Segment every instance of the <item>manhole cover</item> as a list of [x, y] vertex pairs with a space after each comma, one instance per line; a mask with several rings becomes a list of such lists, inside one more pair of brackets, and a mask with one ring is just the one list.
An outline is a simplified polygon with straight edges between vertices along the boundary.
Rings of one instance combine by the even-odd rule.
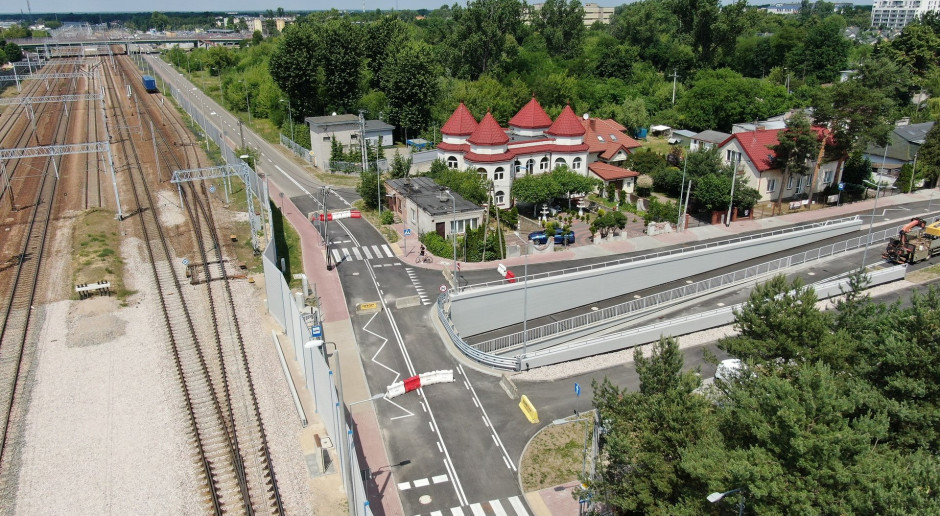
[[426, 505], [430, 503], [431, 503], [431, 496], [427, 495], [422, 495], [419, 499], [419, 503]]

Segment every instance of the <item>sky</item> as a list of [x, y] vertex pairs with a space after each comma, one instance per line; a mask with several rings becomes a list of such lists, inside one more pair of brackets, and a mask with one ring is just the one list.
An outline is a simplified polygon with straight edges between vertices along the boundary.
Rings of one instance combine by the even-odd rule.
[[[104, 12], [125, 12], [132, 11], [151, 12], [156, 9], [162, 12], [212, 11], [216, 12], [249, 11], [260, 11], [282, 7], [286, 10], [327, 10], [332, 8], [362, 10], [363, 0], [271, 0], [271, 4], [263, 0], [230, 0], [226, 2], [179, 0], [163, 0], [157, 4], [152, 2], [128, 2], [124, 0], [84, 0], [78, 3], [73, 0], [29, 0], [33, 13]], [[466, 0], [365, 0], [365, 10], [422, 9], [435, 9], [444, 5], [452, 5], [455, 1], [464, 4]], [[28, 13], [27, 0], [6, 0], [0, 8], [1, 13]], [[631, 0], [582, 0], [582, 3], [594, 3], [604, 6], [616, 6], [631, 2]], [[796, 2], [800, 0], [752, 0], [748, 3], [759, 5], [782, 2], [787, 3]], [[856, 4], [871, 5], [872, 1], [854, 0]], [[148, 8], [134, 8], [135, 5], [148, 5]], [[537, 3], [542, 0], [530, 0], [530, 3]]]

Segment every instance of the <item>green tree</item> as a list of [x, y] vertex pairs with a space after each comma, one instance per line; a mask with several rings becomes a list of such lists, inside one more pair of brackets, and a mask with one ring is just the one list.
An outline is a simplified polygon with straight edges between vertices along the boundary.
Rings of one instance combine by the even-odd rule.
[[409, 128], [417, 132], [426, 127], [431, 117], [431, 109], [439, 94], [438, 70], [431, 47], [424, 42], [411, 42], [404, 46], [384, 67], [382, 85], [388, 99], [388, 122], [406, 129], [406, 135]]
[[11, 42], [7, 42], [3, 48], [3, 52], [5, 57], [7, 61], [12, 62], [18, 62], [22, 60], [24, 56], [22, 51], [20, 47], [15, 43]]
[[925, 142], [920, 148], [917, 155], [919, 168], [922, 172], [922, 175], [931, 189], [937, 185], [940, 174], [940, 123], [936, 123], [928, 132], [925, 138]]
[[384, 199], [386, 192], [384, 181], [380, 183], [380, 179], [378, 173], [371, 170], [367, 170], [362, 172], [356, 188], [357, 193], [361, 196], [365, 207], [373, 211], [378, 208], [380, 198]]
[[602, 182], [597, 179], [582, 175], [571, 170], [566, 166], [562, 165], [555, 168], [547, 177], [557, 185], [557, 191], [562, 192], [561, 195], [572, 194], [586, 194], [591, 193], [601, 186]]
[[295, 103], [293, 107], [303, 113], [323, 113], [324, 103], [319, 94], [324, 83], [321, 54], [324, 43], [321, 38], [321, 33], [315, 25], [310, 23], [297, 23], [287, 26], [282, 35], [277, 38], [275, 47], [271, 54], [268, 66], [270, 74], [281, 90]]
[[[816, 159], [821, 143], [817, 134], [811, 127], [809, 120], [802, 112], [798, 112], [786, 122], [787, 129], [778, 133], [778, 143], [770, 147], [775, 153], [773, 163], [775, 168], [783, 169], [783, 184], [789, 184], [790, 179], [794, 174], [803, 176], [809, 172], [809, 162]], [[781, 186], [776, 205], [778, 210], [782, 202], [783, 193], [785, 189]]]
[[455, 4], [450, 10], [451, 16], [444, 43], [440, 48], [443, 62], [453, 76], [466, 79], [475, 79], [484, 73], [496, 71], [502, 66], [505, 57], [504, 52], [519, 42], [524, 28], [522, 20], [522, 3], [517, 0], [472, 0], [465, 7]]
[[763, 119], [770, 115], [786, 110], [789, 106], [790, 101], [787, 97], [786, 88], [761, 80], [742, 77], [738, 72], [728, 69], [702, 71], [697, 74], [692, 86], [679, 100], [678, 105], [686, 124], [698, 130], [713, 129], [730, 132], [732, 124], [744, 120]]
[[396, 150], [389, 172], [392, 179], [404, 178], [409, 176], [412, 163], [412, 157], [405, 158]]
[[832, 15], [811, 27], [807, 33], [804, 45], [804, 73], [813, 75], [821, 82], [830, 82], [838, 78], [840, 70], [845, 69], [851, 42], [844, 37], [845, 21], [840, 15]]
[[735, 310], [735, 326], [740, 335], [727, 338], [719, 342], [719, 348], [736, 357], [774, 367], [785, 367], [818, 359], [829, 352], [830, 316], [816, 308], [817, 297], [813, 287], [804, 286], [799, 278], [790, 283], [781, 275], [754, 287], [747, 301], [740, 310]]
[[378, 21], [366, 25], [363, 41], [363, 54], [368, 57], [368, 67], [371, 73], [370, 83], [373, 88], [379, 88], [385, 75], [384, 69], [402, 49], [412, 41], [408, 33], [408, 27], [399, 17], [389, 16], [382, 16]]
[[450, 189], [458, 193], [466, 199], [477, 204], [483, 204], [487, 202], [488, 196], [488, 187], [483, 176], [472, 170], [462, 170], [451, 169], [441, 160], [436, 160], [432, 164], [431, 168], [427, 176], [433, 179], [437, 184]]
[[583, 22], [584, 10], [579, 0], [546, 0], [538, 10], [530, 11], [530, 17], [534, 29], [541, 34], [545, 41], [546, 47], [550, 54], [569, 58], [580, 55], [581, 47], [585, 33], [585, 28]]
[[540, 204], [550, 201], [555, 198], [565, 194], [556, 182], [551, 179], [549, 175], [542, 174], [540, 175], [529, 175], [516, 178], [513, 182], [511, 190], [512, 195], [516, 200], [520, 202], [533, 204], [533, 213]]
[[[605, 435], [593, 488], [597, 497], [623, 514], [675, 514], [677, 505], [689, 503], [697, 504], [703, 514], [705, 508], [701, 492], [709, 492], [699, 480], [692, 477], [683, 465], [684, 451], [714, 437], [714, 425], [709, 417], [709, 401], [693, 392], [702, 383], [695, 371], [683, 371], [683, 357], [674, 338], [662, 338], [653, 348], [652, 355], [647, 359], [638, 348], [633, 354], [640, 383], [640, 392], [630, 392], [614, 385], [606, 378], [601, 382], [594, 382], [594, 403], [598, 410], [600, 420], [605, 422]], [[698, 502], [687, 502], [688, 495], [697, 492]]]

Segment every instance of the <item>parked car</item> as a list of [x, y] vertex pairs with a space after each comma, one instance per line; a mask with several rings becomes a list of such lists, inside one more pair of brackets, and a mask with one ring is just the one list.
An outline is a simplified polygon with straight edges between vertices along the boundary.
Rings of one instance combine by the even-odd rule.
[[575, 243], [575, 235], [573, 231], [569, 231], [565, 232], [562, 229], [558, 228], [555, 230], [554, 241], [555, 245], [569, 245]]
[[544, 231], [537, 231], [529, 234], [527, 238], [537, 245], [545, 245], [548, 241], [548, 237]]

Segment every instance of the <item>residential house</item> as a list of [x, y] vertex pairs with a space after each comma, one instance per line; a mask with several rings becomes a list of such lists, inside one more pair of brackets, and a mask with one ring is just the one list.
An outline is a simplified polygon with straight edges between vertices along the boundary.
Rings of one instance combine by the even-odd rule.
[[580, 120], [585, 132], [584, 142], [588, 144], [588, 169], [592, 175], [604, 181], [605, 190], [608, 184], [613, 183], [617, 191], [626, 190], [629, 194], [634, 191], [637, 172], [624, 168], [625, 162], [634, 149], [641, 147], [640, 143], [625, 133], [626, 128], [614, 120], [593, 118], [586, 114]]
[[[719, 152], [724, 164], [734, 164], [739, 174], [738, 183], [757, 189], [761, 196], [760, 201], [776, 201], [782, 193], [782, 199], [800, 199], [802, 194], [810, 194], [811, 175], [802, 175], [792, 174], [787, 178], [782, 170], [774, 165], [775, 152], [770, 148], [778, 144], [778, 134], [785, 129], [759, 129], [754, 131], [734, 133], [719, 145]], [[816, 184], [812, 189], [812, 193], [818, 193], [836, 180], [837, 161], [822, 162], [816, 174]], [[828, 131], [822, 128], [813, 127], [819, 136], [828, 135]]]
[[494, 205], [507, 209], [513, 203], [510, 194], [513, 180], [520, 175], [542, 174], [562, 165], [579, 174], [588, 176], [588, 146], [585, 142], [585, 131], [580, 119], [568, 105], [553, 122], [534, 97], [509, 122], [509, 129], [502, 128], [489, 111], [479, 123], [462, 102], [441, 129], [442, 142], [437, 145], [438, 157], [453, 169], [473, 169], [492, 184]]
[[[347, 114], [339, 115], [334, 114], [330, 116], [306, 117], [305, 122], [309, 128], [314, 167], [328, 168], [330, 159], [332, 138], [335, 137], [339, 143], [345, 146], [360, 145], [360, 127], [358, 115]], [[380, 140], [383, 146], [393, 145], [393, 126], [379, 120], [365, 120], [364, 138], [375, 144]]]
[[914, 164], [918, 152], [925, 140], [927, 134], [933, 126], [935, 122], [926, 122], [917, 124], [903, 125], [895, 127], [889, 135], [889, 142], [887, 148], [873, 145], [869, 146], [864, 155], [870, 160], [879, 180], [891, 183], [896, 179], [902, 166], [909, 163]]
[[420, 176], [411, 178], [392, 179], [385, 182], [389, 209], [398, 214], [405, 226], [420, 234], [434, 232], [446, 239], [454, 233], [463, 234], [468, 229], [475, 229], [483, 224], [484, 208], [467, 200], [455, 192], [451, 192], [427, 177]]
[[672, 138], [670, 138], [669, 143], [675, 145], [679, 145], [685, 147], [690, 148], [692, 140], [697, 133], [693, 131], [681, 129], [673, 130]]
[[727, 133], [711, 130], [706, 130], [691, 136], [690, 151], [695, 152], [707, 150], [717, 146], [728, 139], [731, 135]]

